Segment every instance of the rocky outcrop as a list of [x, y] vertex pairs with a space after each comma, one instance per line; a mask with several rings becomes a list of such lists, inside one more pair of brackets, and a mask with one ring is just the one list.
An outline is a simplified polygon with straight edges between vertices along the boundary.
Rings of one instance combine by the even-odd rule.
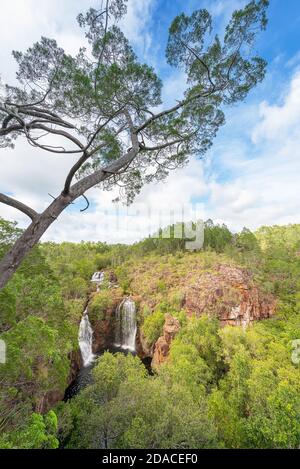
[[190, 314], [195, 314], [199, 316], [203, 313], [216, 316], [220, 320], [221, 325], [246, 326], [253, 321], [269, 318], [274, 313], [276, 305], [275, 299], [270, 295], [265, 293], [254, 283], [253, 276], [248, 270], [234, 266], [221, 264], [212, 272], [202, 272], [185, 290], [185, 294], [184, 309]]
[[113, 343], [114, 337], [114, 311], [110, 309], [105, 312], [105, 319], [97, 320], [92, 322], [93, 334], [93, 340], [92, 349], [93, 353], [97, 353], [104, 349]]
[[92, 349], [93, 353], [97, 353], [103, 351], [103, 349], [108, 348], [114, 343], [115, 327], [115, 312], [117, 307], [123, 299], [122, 291], [118, 288], [110, 288], [105, 291], [100, 290], [100, 292], [94, 294], [90, 301], [93, 302], [92, 298], [96, 298], [97, 296], [102, 295], [109, 297], [109, 300], [103, 308], [92, 310], [92, 314], [89, 314], [91, 325], [93, 329], [93, 345]]
[[[255, 280], [253, 274], [247, 269], [234, 265], [222, 263], [215, 265], [208, 269], [194, 265], [189, 274], [178, 278], [178, 285], [175, 280], [173, 284], [183, 295], [182, 309], [186, 311], [188, 316], [195, 315], [199, 317], [204, 314], [217, 318], [222, 326], [228, 325], [245, 327], [255, 321], [269, 318], [275, 313], [276, 301], [272, 295], [265, 293]], [[163, 334], [151, 348], [143, 339], [142, 333], [140, 332], [138, 353], [141, 357], [146, 356], [152, 356], [152, 366], [156, 367], [167, 359], [172, 339], [179, 329], [178, 320], [167, 314]], [[150, 310], [154, 310], [156, 305], [152, 305], [147, 297], [147, 305]]]
[[70, 363], [71, 363], [68, 381], [69, 381], [69, 383], [73, 381], [77, 375], [78, 371], [80, 370], [83, 365], [82, 357], [79, 349], [75, 351], [72, 351], [69, 355]]
[[148, 357], [152, 357], [153, 355], [154, 345], [156, 344], [149, 345], [146, 340], [141, 329], [139, 328], [138, 328], [136, 340], [136, 352], [138, 356], [142, 359], [144, 359]]
[[170, 348], [170, 344], [180, 329], [180, 325], [179, 321], [170, 314], [165, 314], [165, 323], [163, 327], [163, 334], [157, 341], [155, 345], [154, 352], [151, 365], [153, 369], [154, 369], [160, 365], [165, 362], [168, 356]]

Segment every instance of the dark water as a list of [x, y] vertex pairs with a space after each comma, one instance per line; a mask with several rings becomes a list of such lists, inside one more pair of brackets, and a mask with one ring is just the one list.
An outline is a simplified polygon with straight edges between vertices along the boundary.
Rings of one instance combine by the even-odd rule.
[[[92, 384], [92, 374], [91, 372], [93, 368], [97, 363], [99, 357], [102, 356], [105, 351], [109, 351], [111, 353], [122, 353], [126, 355], [130, 354], [135, 356], [137, 353], [118, 347], [112, 346], [108, 348], [97, 354], [96, 358], [93, 363], [85, 367], [82, 367], [75, 378], [68, 387], [65, 392], [64, 401], [66, 401], [72, 398], [77, 394], [83, 389], [90, 384]], [[152, 374], [151, 365], [151, 359], [152, 358], [148, 357], [142, 360], [149, 374]]]
[[95, 362], [89, 365], [80, 369], [75, 379], [71, 383], [68, 387], [65, 392], [64, 398], [64, 402], [70, 399], [76, 395], [81, 390], [85, 387], [92, 383], [92, 376], [91, 371], [95, 365], [97, 361], [97, 359], [96, 358]]

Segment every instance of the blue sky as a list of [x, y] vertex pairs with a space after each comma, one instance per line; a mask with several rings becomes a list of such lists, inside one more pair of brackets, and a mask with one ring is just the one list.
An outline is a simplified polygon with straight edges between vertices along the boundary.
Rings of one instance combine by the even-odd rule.
[[[91, 210], [81, 215], [78, 209], [85, 203], [80, 201], [51, 228], [43, 239], [79, 241], [83, 239], [130, 242], [147, 235], [154, 225], [148, 221], [151, 212], [154, 224], [159, 217], [163, 225], [171, 221], [170, 210], [179, 216], [184, 206], [186, 219], [198, 217], [211, 218], [237, 231], [245, 225], [253, 229], [264, 224], [300, 223], [300, 200], [299, 187], [300, 163], [300, 4], [299, 0], [270, 0], [269, 23], [257, 44], [257, 52], [268, 60], [268, 71], [264, 82], [251, 92], [246, 101], [226, 110], [226, 124], [220, 131], [211, 149], [203, 161], [192, 160], [187, 167], [171, 175], [165, 184], [146, 186], [129, 211], [123, 207], [116, 208], [111, 202], [114, 194], [90, 190]], [[121, 25], [140, 58], [153, 65], [164, 82], [163, 98], [166, 106], [170, 104], [184, 91], [184, 75], [166, 64], [164, 56], [168, 28], [173, 17], [182, 12], [190, 13], [195, 8], [205, 7], [214, 14], [217, 30], [221, 32], [234, 9], [245, 4], [243, 0], [129, 0], [129, 12]], [[74, 20], [78, 12], [90, 6], [97, 6], [98, 0], [12, 0], [4, 6], [0, 20], [0, 73], [5, 81], [13, 81], [15, 66], [8, 51], [12, 49], [24, 49], [43, 34], [55, 38], [70, 52], [75, 52], [81, 43], [81, 36]], [[15, 196], [41, 210], [49, 201], [48, 192], [57, 194], [71, 160], [61, 161], [19, 145], [14, 152], [1, 151], [0, 189]], [[0, 215], [19, 221], [23, 227], [28, 221], [8, 207], [0, 207]]]

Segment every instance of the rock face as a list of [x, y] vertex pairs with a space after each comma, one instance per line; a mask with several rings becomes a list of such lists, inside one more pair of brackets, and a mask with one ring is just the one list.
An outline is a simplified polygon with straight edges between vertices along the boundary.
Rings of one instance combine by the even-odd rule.
[[111, 309], [106, 311], [105, 319], [97, 321], [92, 321], [93, 335], [93, 344], [92, 349], [93, 353], [97, 353], [107, 347], [113, 342], [114, 336], [114, 310]]
[[165, 314], [165, 323], [163, 327], [163, 334], [157, 341], [155, 345], [154, 352], [151, 365], [153, 369], [154, 368], [162, 364], [167, 358], [169, 353], [170, 345], [172, 341], [180, 329], [180, 325], [179, 321], [170, 314]]
[[117, 288], [113, 288], [109, 290], [112, 296], [112, 299], [108, 307], [105, 308], [98, 317], [94, 315], [90, 316], [90, 320], [93, 331], [93, 342], [92, 349], [93, 353], [97, 353], [103, 351], [103, 349], [107, 348], [114, 343], [115, 327], [115, 312], [118, 305], [122, 301], [123, 297], [120, 292]]
[[[253, 278], [253, 274], [244, 268], [233, 265], [222, 263], [214, 266], [210, 270], [192, 269], [190, 274], [180, 279], [179, 287], [183, 297], [181, 308], [186, 311], [188, 316], [195, 315], [199, 317], [204, 314], [216, 317], [222, 326], [228, 325], [245, 327], [255, 321], [269, 318], [275, 313], [276, 301], [272, 295], [265, 293]], [[137, 353], [141, 356], [152, 356], [152, 367], [156, 367], [167, 359], [171, 342], [179, 329], [178, 321], [172, 315], [167, 315], [162, 335], [153, 346], [147, 348], [141, 335], [140, 340], [140, 348]], [[150, 309], [156, 307], [147, 302]]]
[[185, 289], [185, 294], [184, 309], [190, 314], [195, 314], [199, 316], [203, 313], [216, 316], [220, 320], [221, 325], [246, 326], [253, 321], [269, 318], [274, 313], [276, 304], [275, 299], [270, 295], [263, 293], [254, 282], [252, 274], [248, 271], [239, 267], [221, 264], [216, 268], [214, 272], [203, 272], [199, 276], [192, 284]]
[[139, 327], [138, 329], [136, 339], [136, 352], [138, 356], [142, 359], [153, 356], [153, 352], [155, 344], [149, 345], [146, 340], [141, 329]]

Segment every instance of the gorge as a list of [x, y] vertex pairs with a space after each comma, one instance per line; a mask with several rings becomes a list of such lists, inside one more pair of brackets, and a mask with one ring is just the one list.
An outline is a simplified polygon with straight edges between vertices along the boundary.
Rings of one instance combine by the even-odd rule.
[[[88, 310], [88, 302], [79, 325], [78, 340], [79, 348], [81, 353], [83, 368], [79, 369], [77, 375], [67, 388], [65, 393], [64, 400], [67, 400], [73, 397], [81, 390], [91, 382], [91, 371], [98, 357], [102, 355], [105, 349], [115, 353], [119, 352], [136, 354], [136, 348], [137, 323], [136, 318], [136, 306], [134, 301], [129, 297], [125, 297], [118, 305], [115, 310], [114, 327], [114, 342], [108, 343], [106, 349], [96, 348], [96, 353], [93, 353], [93, 338], [94, 332], [89, 319]], [[105, 278], [105, 274], [102, 270], [101, 272], [95, 272], [91, 278], [91, 282], [96, 284], [96, 291], [99, 292]]]
[[[267, 437], [269, 445], [285, 446], [275, 436], [282, 434], [296, 446], [298, 439], [290, 436], [291, 428], [296, 428], [299, 370], [291, 360], [291, 343], [298, 338], [299, 322], [297, 292], [300, 276], [298, 226], [266, 229], [254, 235], [247, 232], [227, 242], [219, 253], [211, 240], [211, 245], [199, 252], [185, 252], [170, 239], [149, 248], [149, 240], [134, 246], [109, 246], [85, 243], [41, 244], [28, 265], [16, 276], [14, 285], [0, 297], [3, 312], [1, 340], [5, 340], [8, 352], [8, 365], [0, 367], [2, 415], [12, 415], [3, 422], [6, 434], [21, 447], [19, 430], [14, 433], [13, 413], [21, 409], [25, 416], [27, 428], [42, 420], [48, 433], [50, 416], [57, 416], [57, 439], [62, 447], [120, 447], [182, 445], [182, 435], [187, 435], [187, 446], [222, 444], [226, 447], [262, 447]], [[268, 433], [263, 433], [265, 419], [273, 420]], [[218, 251], [220, 248], [220, 234], [225, 233], [225, 228], [218, 229]], [[286, 413], [286, 400], [293, 412]]]
[[[88, 383], [87, 376], [92, 368], [94, 360], [106, 350], [115, 353], [119, 352], [136, 354], [140, 357], [151, 372], [165, 362], [168, 358], [171, 343], [180, 330], [180, 321], [170, 313], [164, 314], [164, 322], [161, 335], [149, 346], [146, 342], [142, 330], [137, 328], [137, 308], [136, 303], [129, 295], [118, 299], [117, 303], [100, 313], [105, 319], [94, 318], [94, 331], [88, 315], [88, 304], [96, 301], [99, 295], [109, 295], [119, 287], [116, 281], [116, 276], [114, 272], [96, 271], [91, 278], [91, 283], [96, 285], [96, 293], [92, 293], [89, 299], [80, 323], [78, 340], [84, 367], [88, 367], [87, 371], [81, 370], [75, 380], [68, 388], [67, 395], [74, 395], [74, 389], [79, 390]], [[188, 316], [193, 313], [200, 316], [206, 313], [217, 317], [221, 326], [229, 325], [246, 327], [253, 321], [268, 318], [274, 314], [275, 308], [275, 301], [273, 297], [264, 293], [255, 283], [249, 271], [238, 267], [224, 264], [216, 264], [214, 272], [202, 270], [197, 265], [197, 275], [192, 277], [193, 264], [191, 264], [190, 273], [187, 279], [186, 285], [182, 287], [183, 294], [180, 306]], [[140, 309], [146, 299], [136, 296]], [[139, 282], [144, 274], [140, 272], [141, 277], [136, 281]], [[114, 283], [108, 280], [114, 278]], [[106, 277], [108, 282], [104, 284]]]

